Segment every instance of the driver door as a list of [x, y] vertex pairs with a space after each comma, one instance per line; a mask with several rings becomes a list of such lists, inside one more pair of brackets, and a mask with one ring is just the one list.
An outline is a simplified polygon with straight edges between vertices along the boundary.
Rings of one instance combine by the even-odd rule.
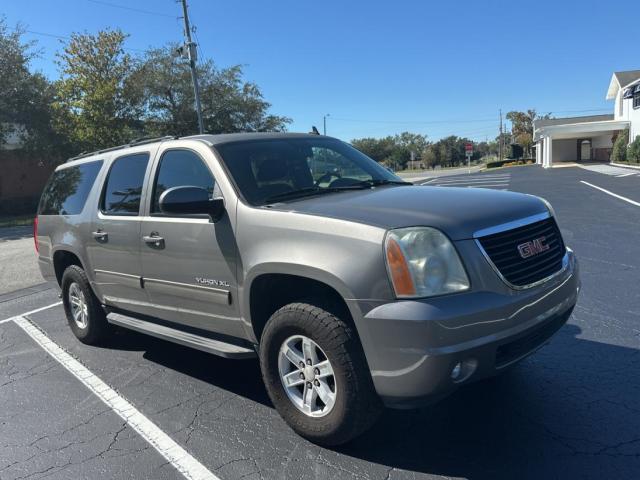
[[208, 190], [211, 196], [222, 197], [211, 170], [202, 156], [194, 150], [182, 148], [167, 148], [159, 153], [158, 160], [152, 175], [153, 183], [148, 192], [148, 214], [143, 217], [141, 228], [141, 252], [144, 287], [150, 298], [150, 312], [153, 316], [172, 322], [234, 336], [243, 336], [244, 332], [237, 308], [236, 263], [236, 252], [233, 232], [228, 211], [216, 225], [205, 215], [168, 215], [161, 212], [159, 206], [159, 197], [166, 189], [178, 186], [197, 186]]

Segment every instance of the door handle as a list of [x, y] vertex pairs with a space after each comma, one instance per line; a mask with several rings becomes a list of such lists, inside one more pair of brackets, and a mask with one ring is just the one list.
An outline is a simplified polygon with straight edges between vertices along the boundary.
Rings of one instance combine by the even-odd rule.
[[164, 246], [164, 238], [158, 235], [157, 232], [153, 232], [148, 236], [143, 236], [143, 241], [150, 246], [154, 247], [159, 248]]
[[108, 238], [108, 233], [101, 230], [101, 229], [97, 229], [99, 230], [92, 232], [93, 237], [97, 240], [102, 241], [106, 241]]

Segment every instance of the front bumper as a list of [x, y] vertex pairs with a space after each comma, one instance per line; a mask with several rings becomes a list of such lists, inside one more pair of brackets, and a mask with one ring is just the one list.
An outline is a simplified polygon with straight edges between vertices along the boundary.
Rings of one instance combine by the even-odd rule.
[[[568, 319], [576, 303], [580, 286], [578, 264], [572, 252], [568, 250], [568, 266], [562, 273], [540, 286], [523, 291], [476, 291], [427, 299], [400, 301], [377, 305], [356, 322], [376, 391], [388, 407], [408, 408], [432, 402], [451, 392], [461, 385], [491, 376], [525, 357], [546, 343]], [[460, 363], [461, 367], [457, 378], [452, 377], [453, 368]]]

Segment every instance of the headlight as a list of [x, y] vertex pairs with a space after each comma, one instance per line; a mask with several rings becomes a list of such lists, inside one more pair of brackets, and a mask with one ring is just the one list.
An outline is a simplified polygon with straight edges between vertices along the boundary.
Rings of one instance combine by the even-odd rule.
[[390, 277], [397, 297], [411, 298], [432, 296], [462, 291], [468, 289], [470, 285], [469, 281], [456, 250], [451, 242], [443, 233], [436, 229], [428, 227], [411, 227], [392, 230], [388, 232], [385, 243], [386, 260]]

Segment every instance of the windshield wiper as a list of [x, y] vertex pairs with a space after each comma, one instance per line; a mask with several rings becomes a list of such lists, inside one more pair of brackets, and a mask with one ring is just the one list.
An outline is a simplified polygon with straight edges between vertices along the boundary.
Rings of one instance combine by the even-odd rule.
[[364, 180], [358, 183], [357, 185], [367, 188], [384, 185], [413, 185], [413, 183], [402, 181], [395, 180], [379, 179], [373, 179], [371, 180]]
[[265, 204], [273, 203], [282, 200], [292, 199], [296, 198], [309, 196], [317, 194], [321, 194], [326, 192], [331, 191], [331, 189], [318, 187], [314, 186], [315, 187], [308, 187], [297, 190], [294, 190], [274, 195], [268, 197], [264, 200]]
[[264, 200], [264, 204], [268, 204], [280, 201], [299, 198], [321, 194], [343, 191], [354, 190], [361, 190], [383, 185], [414, 185], [409, 182], [389, 180], [379, 179], [375, 180], [367, 180], [348, 185], [333, 187], [318, 187], [318, 186], [302, 188], [302, 189], [285, 192], [268, 197]]

